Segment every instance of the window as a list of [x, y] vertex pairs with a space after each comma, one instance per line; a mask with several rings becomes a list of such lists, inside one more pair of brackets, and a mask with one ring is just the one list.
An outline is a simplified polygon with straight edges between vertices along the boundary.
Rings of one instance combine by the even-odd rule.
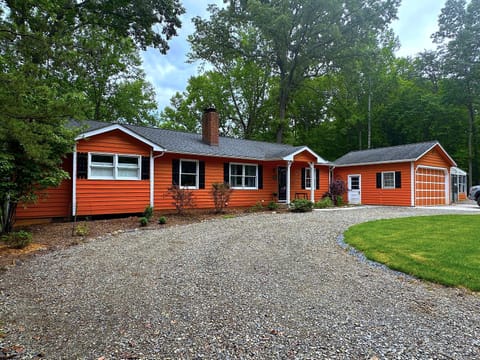
[[257, 165], [243, 164], [236, 164], [232, 163], [230, 166], [230, 184], [232, 188], [249, 189], [257, 189]]
[[179, 173], [180, 179], [179, 183], [181, 188], [198, 188], [198, 161], [194, 160], [180, 160], [180, 164]]
[[311, 169], [309, 168], [305, 168], [305, 185], [305, 189], [311, 189]]
[[88, 179], [102, 179], [125, 180], [140, 180], [141, 176], [140, 156], [132, 155], [102, 154], [89, 154], [89, 158]]
[[382, 188], [387, 189], [391, 189], [395, 188], [395, 173], [393, 172], [383, 172], [382, 175]]

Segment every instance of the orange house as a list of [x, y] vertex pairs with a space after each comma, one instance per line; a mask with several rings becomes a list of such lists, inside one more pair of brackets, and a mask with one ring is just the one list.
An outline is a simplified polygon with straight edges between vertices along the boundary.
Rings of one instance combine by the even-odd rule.
[[88, 121], [80, 123], [73, 122], [71, 126], [86, 126], [86, 130], [77, 137], [74, 153], [65, 159], [63, 168], [69, 172], [71, 179], [62, 183], [58, 188], [50, 189], [36, 204], [25, 207], [19, 206], [16, 215], [18, 220], [61, 217], [135, 213], [143, 212], [146, 206], [151, 206], [158, 210], [173, 209], [172, 199], [168, 189], [174, 184], [192, 191], [196, 208], [214, 208], [211, 190], [213, 183], [228, 182], [233, 190], [229, 206], [251, 206], [260, 201], [266, 205], [271, 201], [288, 203], [295, 198], [303, 198], [316, 201], [329, 189], [329, 163], [307, 147], [219, 137], [219, 116], [214, 109], [207, 109], [202, 119], [202, 135], [145, 127]]
[[455, 162], [437, 141], [351, 152], [334, 161], [334, 177], [342, 179], [347, 183], [347, 192], [345, 196], [350, 204], [384, 205], [417, 206], [445, 205], [451, 203], [451, 193], [450, 178], [451, 168], [456, 166]]

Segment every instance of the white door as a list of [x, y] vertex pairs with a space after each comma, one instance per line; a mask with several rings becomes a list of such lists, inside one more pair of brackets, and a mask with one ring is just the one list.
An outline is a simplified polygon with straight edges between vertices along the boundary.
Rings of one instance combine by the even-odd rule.
[[348, 203], [351, 204], [361, 204], [361, 176], [359, 175], [348, 175]]

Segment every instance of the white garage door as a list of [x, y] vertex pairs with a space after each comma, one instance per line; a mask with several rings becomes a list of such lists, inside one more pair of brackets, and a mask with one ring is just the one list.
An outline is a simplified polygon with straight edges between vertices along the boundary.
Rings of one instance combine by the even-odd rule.
[[419, 166], [416, 170], [415, 175], [415, 206], [445, 205], [448, 194], [447, 174], [448, 174], [447, 169], [439, 168], [423, 167]]

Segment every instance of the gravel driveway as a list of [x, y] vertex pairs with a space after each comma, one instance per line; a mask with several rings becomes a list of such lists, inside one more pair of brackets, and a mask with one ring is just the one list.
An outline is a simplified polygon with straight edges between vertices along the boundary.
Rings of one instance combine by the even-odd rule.
[[389, 359], [480, 359], [480, 296], [463, 290], [447, 288], [415, 280], [363, 263], [336, 244], [337, 237], [352, 224], [373, 219], [446, 212], [442, 210], [372, 207], [350, 210], [318, 211], [306, 214], [259, 214], [150, 231], [121, 234], [31, 259], [20, 266], [0, 274], [0, 325], [5, 335], [0, 346], [24, 352], [18, 358], [42, 357], [49, 359], [177, 359], [288, 358]]

